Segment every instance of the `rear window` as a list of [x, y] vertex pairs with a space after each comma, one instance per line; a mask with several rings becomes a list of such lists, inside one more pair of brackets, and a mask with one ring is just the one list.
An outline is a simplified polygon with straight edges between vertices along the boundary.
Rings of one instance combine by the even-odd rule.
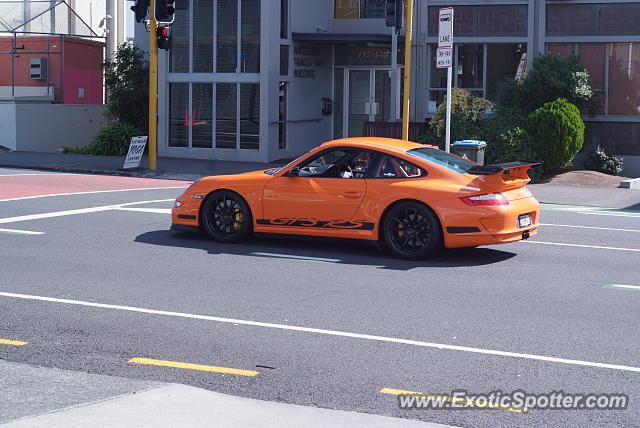
[[415, 149], [407, 150], [407, 154], [423, 159], [435, 164], [443, 166], [453, 171], [460, 173], [466, 173], [473, 167], [477, 165], [472, 162], [450, 154], [433, 148], [419, 148]]

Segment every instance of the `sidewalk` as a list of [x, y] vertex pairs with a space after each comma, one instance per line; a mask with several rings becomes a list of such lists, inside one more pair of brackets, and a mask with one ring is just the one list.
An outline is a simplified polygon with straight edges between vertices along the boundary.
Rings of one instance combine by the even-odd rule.
[[138, 427], [225, 427], [234, 428], [257, 427], [360, 427], [437, 428], [446, 426], [403, 419], [361, 413], [279, 403], [232, 396], [184, 385], [142, 381], [41, 367], [34, 367], [30, 365], [0, 361], [0, 371], [3, 387], [0, 393], [0, 425], [4, 428]]
[[[193, 180], [210, 175], [232, 174], [276, 167], [283, 163], [238, 162], [228, 161], [172, 158], [159, 158], [157, 171], [148, 171], [146, 156], [142, 162], [142, 168], [131, 170], [122, 170], [124, 157], [114, 157], [87, 155], [38, 153], [34, 152], [0, 152], [0, 167], [8, 167], [73, 172], [126, 175], [153, 178]], [[541, 203], [576, 205], [640, 210], [640, 190], [636, 189], [605, 188], [581, 186], [570, 186], [554, 184], [533, 184], [528, 186]]]

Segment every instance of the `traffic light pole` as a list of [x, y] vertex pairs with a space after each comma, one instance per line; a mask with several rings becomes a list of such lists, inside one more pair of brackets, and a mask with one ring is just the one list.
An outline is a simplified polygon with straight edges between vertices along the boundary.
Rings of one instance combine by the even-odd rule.
[[412, 33], [413, 17], [413, 0], [406, 0], [405, 16], [406, 20], [405, 47], [405, 59], [404, 82], [403, 107], [402, 140], [409, 140], [409, 123], [410, 101], [411, 64]]
[[149, 114], [149, 170], [157, 170], [157, 125], [158, 117], [157, 112], [158, 68], [158, 58], [157, 37], [158, 25], [155, 19], [155, 1], [150, 1], [150, 30], [149, 35], [150, 39], [149, 48]]

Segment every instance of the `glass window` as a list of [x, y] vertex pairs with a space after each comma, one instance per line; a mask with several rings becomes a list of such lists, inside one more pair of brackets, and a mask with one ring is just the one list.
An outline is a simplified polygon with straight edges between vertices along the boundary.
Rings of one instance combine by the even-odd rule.
[[637, 35], [640, 31], [640, 3], [602, 3], [598, 4], [547, 4], [547, 35], [551, 36], [564, 35]]
[[288, 82], [280, 82], [279, 85], [279, 144], [278, 146], [280, 150], [285, 150], [287, 147], [287, 104]]
[[217, 23], [216, 27], [217, 35], [217, 72], [222, 73], [233, 73], [237, 72], [237, 58], [238, 54], [237, 50], [238, 38], [238, 4], [237, 0], [217, 0]]
[[[528, 9], [527, 5], [498, 5], [494, 6], [456, 6], [454, 17], [454, 35], [459, 37], [464, 36], [472, 37], [485, 36], [526, 36], [528, 29]], [[428, 10], [428, 32], [429, 36], [436, 37], [438, 33], [438, 22], [439, 6], [431, 6]]]
[[614, 43], [610, 44], [609, 61], [609, 83], [608, 106], [608, 114], [613, 115], [640, 115], [640, 44], [636, 43]]
[[280, 21], [280, 37], [283, 39], [288, 39], [289, 11], [289, 0], [281, 0], [281, 7], [280, 12], [281, 10]]
[[190, 42], [189, 5], [189, 0], [184, 0], [175, 4], [176, 13], [175, 14], [175, 20], [172, 26], [172, 48], [170, 51], [170, 72], [175, 73], [189, 73]]
[[339, 166], [335, 165], [339, 163], [345, 164], [347, 159], [350, 155], [348, 151], [340, 149], [324, 152], [320, 155], [313, 158], [301, 166], [298, 176], [302, 177], [313, 176], [317, 176], [339, 178], [340, 176]]
[[360, 0], [335, 0], [335, 8], [334, 15], [335, 19], [360, 19]]
[[575, 43], [547, 43], [547, 49], [548, 53], [554, 54], [562, 56], [567, 56], [571, 54], [576, 53], [576, 48]]
[[169, 147], [189, 147], [189, 125], [190, 121], [189, 114], [189, 83], [173, 83], [169, 85], [169, 108], [170, 112], [169, 117]]
[[192, 132], [192, 147], [205, 148], [212, 148], [213, 136], [213, 129], [212, 125], [213, 121], [212, 113], [213, 95], [213, 84], [204, 84], [192, 83], [192, 116], [191, 120]]
[[260, 46], [261, 24], [261, 8], [260, 6], [261, 0], [241, 0], [241, 52], [240, 56], [241, 62], [241, 72], [252, 73], [259, 73], [260, 69]]
[[386, 0], [360, 0], [361, 12], [361, 18], [385, 18]]
[[423, 159], [435, 164], [442, 166], [459, 173], [465, 173], [476, 165], [472, 162], [439, 150], [431, 148], [419, 148], [407, 151], [407, 154]]
[[288, 76], [289, 68], [289, 46], [287, 45], [281, 45], [280, 48], [280, 75], [283, 76]]
[[425, 176], [426, 172], [422, 169], [407, 161], [393, 156], [383, 154], [379, 154], [373, 163], [370, 174], [371, 178], [403, 179], [404, 178], [415, 178]]
[[515, 79], [519, 64], [523, 59], [523, 55], [526, 54], [526, 44], [489, 44], [487, 47], [487, 86], [486, 91], [488, 99], [495, 99], [499, 85], [502, 81]]
[[214, 25], [213, 18], [214, 14], [213, 9], [213, 3], [209, 0], [193, 0], [193, 72], [198, 73], [209, 73], [213, 72], [213, 33], [212, 29]]
[[484, 45], [466, 45], [457, 45], [457, 59], [456, 64], [457, 82], [456, 86], [460, 88], [481, 88], [484, 86], [483, 79], [483, 71]]
[[218, 83], [216, 86], [216, 148], [228, 148], [237, 149], [237, 84], [233, 83]]
[[601, 20], [600, 25], [600, 35], [636, 35], [640, 33], [640, 4], [636, 3], [619, 3], [617, 4], [605, 4], [601, 5], [601, 9], [600, 16]]
[[240, 84], [240, 149], [250, 149], [255, 150], [259, 149], [260, 125], [260, 84]]

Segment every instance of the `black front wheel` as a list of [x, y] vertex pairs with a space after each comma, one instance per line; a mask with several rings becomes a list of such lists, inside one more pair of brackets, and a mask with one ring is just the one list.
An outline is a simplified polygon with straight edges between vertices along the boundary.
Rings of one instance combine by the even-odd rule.
[[442, 246], [442, 231], [436, 215], [426, 206], [417, 202], [408, 201], [399, 203], [391, 208], [385, 217], [382, 227], [382, 239], [387, 249], [397, 257], [414, 260], [424, 259], [436, 253]]
[[252, 216], [249, 208], [246, 202], [237, 194], [230, 191], [222, 190], [215, 192], [207, 197], [202, 208], [201, 215], [201, 222], [204, 229], [210, 237], [216, 241], [223, 242], [238, 242], [247, 239], [252, 232]]

